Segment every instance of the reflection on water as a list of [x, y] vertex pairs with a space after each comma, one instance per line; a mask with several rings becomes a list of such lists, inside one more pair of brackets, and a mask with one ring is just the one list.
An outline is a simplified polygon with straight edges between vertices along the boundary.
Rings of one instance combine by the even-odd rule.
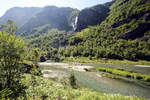
[[126, 82], [121, 80], [113, 79], [105, 77], [100, 77], [102, 78], [96, 77], [95, 73], [97, 72], [93, 73], [94, 72], [88, 72], [88, 73], [86, 72], [82, 73], [84, 72], [80, 73], [82, 72], [76, 72], [76, 76], [79, 82], [80, 82], [85, 86], [91, 89], [102, 92], [107, 93], [122, 94], [122, 95], [131, 96], [137, 96], [150, 98], [149, 92], [150, 94], [150, 88], [145, 88], [135, 84]]
[[[128, 96], [136, 96], [150, 98], [150, 94], [149, 96], [150, 91], [150, 87], [148, 88], [142, 87], [136, 84], [116, 79], [113, 79], [105, 77], [100, 77], [97, 75], [101, 73], [97, 72], [83, 72], [75, 71], [75, 75], [77, 79], [78, 82], [82, 85], [92, 90], [93, 90], [106, 93], [120, 94]], [[66, 75], [70, 75], [69, 74], [70, 69], [65, 69], [60, 66], [49, 66], [47, 67], [42, 67], [42, 69], [47, 70], [59, 71], [61, 72], [63, 71]], [[62, 76], [62, 72], [61, 74], [58, 74], [58, 78], [59, 76], [60, 75]], [[119, 68], [119, 65], [115, 65], [118, 66]]]

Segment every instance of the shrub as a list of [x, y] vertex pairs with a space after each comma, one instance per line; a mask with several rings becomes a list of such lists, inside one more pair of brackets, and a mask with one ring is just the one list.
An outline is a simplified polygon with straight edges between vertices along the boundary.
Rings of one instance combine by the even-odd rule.
[[87, 68], [85, 68], [83, 69], [87, 72], [91, 71]]
[[7, 99], [5, 98], [7, 98], [13, 93], [10, 89], [6, 88], [0, 91], [0, 99], [5, 100], [3, 98]]
[[74, 73], [75, 72], [71, 72], [69, 79], [71, 87], [73, 88], [77, 88], [76, 79]]
[[47, 59], [43, 56], [40, 57], [40, 62], [45, 62], [46, 60]]

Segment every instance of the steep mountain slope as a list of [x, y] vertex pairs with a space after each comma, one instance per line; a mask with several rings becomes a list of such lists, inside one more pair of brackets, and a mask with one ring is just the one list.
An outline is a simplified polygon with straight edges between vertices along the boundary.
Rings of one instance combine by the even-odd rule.
[[71, 30], [72, 28], [69, 24], [68, 20], [71, 13], [74, 9], [70, 8], [60, 8], [53, 6], [46, 6], [48, 7], [44, 7], [41, 11], [42, 12], [40, 12], [33, 17], [26, 23], [20, 28], [20, 31], [24, 31], [28, 32], [30, 31], [34, 28], [45, 25], [46, 24], [50, 24], [51, 28], [56, 28], [60, 30]]
[[20, 28], [18, 32], [19, 33], [25, 32], [24, 33], [24, 35], [29, 35], [35, 32], [34, 28], [43, 27], [41, 26], [49, 24], [51, 26], [48, 28], [53, 29], [55, 28], [59, 30], [64, 30], [68, 31], [70, 30], [77, 31], [81, 31], [81, 30], [86, 28], [89, 26], [100, 24], [108, 15], [109, 10], [109, 6], [111, 6], [114, 1], [101, 5], [97, 5], [89, 8], [84, 9], [81, 11], [80, 11], [77, 9], [75, 9], [67, 7], [63, 7], [59, 8], [54, 6], [49, 6], [42, 8], [32, 8], [34, 7], [28, 8], [20, 8], [18, 7], [12, 8], [6, 12], [4, 16], [0, 18], [0, 24], [4, 24], [8, 19], [13, 20]]
[[6, 20], [13, 20], [15, 22], [17, 26], [21, 26], [30, 19], [30, 18], [41, 10], [41, 8], [35, 7], [31, 7], [27, 8], [29, 7], [21, 8], [19, 7], [15, 7], [10, 9], [0, 18], [0, 24], [4, 24], [8, 21]]
[[62, 56], [82, 56], [86, 57], [90, 56], [98, 58], [102, 58], [121, 59], [125, 59], [134, 60], [141, 59], [150, 60], [150, 27], [149, 29], [150, 23], [150, 16], [149, 18], [150, 12], [150, 1], [148, 0], [116, 0], [110, 8], [109, 16], [99, 25], [97, 26], [90, 27], [78, 33], [69, 39], [70, 46], [63, 48], [64, 50]]
[[[150, 1], [148, 0], [117, 0], [115, 4], [112, 5], [110, 9], [111, 9], [110, 14], [105, 21], [101, 27], [106, 28], [103, 30], [108, 31], [105, 33], [114, 33], [117, 38], [129, 39], [133, 39], [140, 38], [146, 36], [146, 34], [149, 34], [150, 27], [149, 29], [150, 23]], [[108, 29], [110, 30], [107, 30]]]
[[67, 30], [65, 31], [72, 30], [73, 28], [73, 24], [71, 23], [74, 23], [75, 17], [78, 14], [75, 12], [79, 12], [79, 10], [67, 7], [61, 7], [59, 8], [55, 6], [47, 6], [43, 8], [33, 7], [28, 7], [30, 8], [24, 7], [26, 8], [15, 7], [8, 10], [0, 19], [0, 24], [4, 24], [8, 21], [6, 20], [13, 20], [17, 26], [21, 27], [20, 28], [17, 33], [21, 33], [24, 32], [24, 35], [28, 35], [34, 33], [34, 28], [43, 27], [41, 26], [49, 24], [49, 29], [53, 29], [55, 28], [61, 30]]
[[[33, 28], [31, 26], [32, 24], [31, 23], [35, 23], [32, 25], [34, 25], [41, 23], [39, 22], [43, 23], [43, 21], [41, 17], [44, 16], [44, 19], [48, 19], [45, 17], [48, 16], [50, 16], [50, 14], [46, 15], [47, 11], [48, 10], [43, 10], [45, 11], [42, 15], [41, 12], [37, 15], [39, 15], [38, 18], [34, 18], [39, 20], [37, 22], [36, 24], [33, 18], [27, 25], [24, 26], [30, 27], [29, 26], [31, 27], [31, 30], [25, 34], [27, 35], [27, 33], [32, 34], [26, 37], [27, 38], [31, 41], [28, 41], [33, 45], [37, 47], [37, 45], [39, 45], [40, 49], [42, 45], [45, 46], [43, 45], [50, 44], [44, 47], [48, 48], [52, 47], [57, 48], [64, 46], [66, 46], [68, 44], [68, 40], [66, 40], [74, 34], [69, 32], [65, 32], [65, 35], [62, 39], [62, 35], [55, 34], [58, 32], [55, 32], [50, 30], [56, 27], [54, 23], [58, 24], [59, 25], [60, 25], [59, 22], [58, 22], [53, 19], [52, 21], [56, 21], [51, 23], [53, 23], [51, 26], [49, 20], [49, 22], [47, 21], [48, 24], [42, 25], [44, 26], [39, 25], [39, 27]], [[94, 25], [99, 24], [105, 19], [108, 14], [109, 10], [109, 6], [111, 6], [113, 2], [109, 2], [103, 5], [98, 5], [88, 8], [85, 9], [80, 12], [78, 9], [73, 9], [69, 15], [67, 13], [67, 17], [68, 25], [72, 27], [70, 28], [75, 31], [80, 31], [80, 30], [85, 28], [89, 26], [90, 25]], [[49, 9], [50, 10], [54, 9], [56, 13], [58, 14], [52, 14], [49, 18], [50, 21], [53, 17], [55, 17], [56, 18], [60, 16], [56, 15], [59, 14], [63, 13], [61, 12], [56, 11], [56, 7], [55, 6], [55, 10], [54, 7], [48, 7]], [[56, 41], [55, 38], [46, 38], [46, 36], [51, 37], [56, 36], [56, 38], [59, 38], [63, 40], [60, 40]], [[65, 41], [60, 47], [59, 42], [59, 41], [63, 41], [65, 39], [66, 43]], [[57, 27], [57, 29], [61, 30], [60, 28], [63, 28], [63, 26], [65, 26], [65, 24]], [[36, 42], [37, 40], [40, 41], [44, 42], [44, 44], [40, 45], [42, 44], [40, 42]], [[48, 40], [50, 41], [46, 40], [45, 42], [45, 39], [50, 39]], [[54, 13], [51, 11], [48, 11], [49, 12], [50, 12]], [[66, 28], [63, 29], [66, 30]], [[55, 33], [53, 34], [52, 32], [53, 32]], [[37, 39], [32, 39], [35, 38]], [[44, 40], [42, 41], [43, 38]], [[54, 41], [56, 42], [51, 42]], [[62, 19], [61, 21], [63, 21]], [[65, 43], [67, 44], [64, 44]]]
[[97, 5], [92, 7], [84, 9], [77, 15], [76, 20], [77, 18], [76, 24], [75, 28], [76, 27], [75, 31], [81, 31], [83, 29], [87, 28], [89, 26], [97, 25], [101, 23], [101, 22], [105, 20], [105, 19], [108, 15], [109, 9], [109, 7], [104, 5]]
[[102, 20], [103, 22], [109, 14], [110, 9], [108, 8], [116, 1], [114, 0], [113, 1], [105, 3], [106, 4], [102, 4], [96, 5], [92, 7], [86, 8], [80, 11], [76, 16], [74, 26], [74, 31], [78, 32], [88, 27], [88, 26], [92, 26], [96, 25], [101, 24]]

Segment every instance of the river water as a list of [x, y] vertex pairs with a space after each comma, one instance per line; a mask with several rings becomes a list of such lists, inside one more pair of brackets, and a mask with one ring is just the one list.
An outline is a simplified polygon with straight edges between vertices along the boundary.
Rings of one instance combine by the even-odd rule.
[[[121, 94], [127, 96], [136, 96], [141, 97], [150, 98], [150, 87], [146, 86], [139, 85], [139, 84], [127, 81], [116, 79], [109, 78], [105, 77], [101, 77], [101, 73], [99, 72], [89, 72], [79, 71], [75, 70], [74, 72], [78, 82], [81, 86], [88, 88], [92, 90], [105, 93], [116, 94]], [[50, 64], [52, 65], [41, 66], [42, 70], [49, 70], [53, 72], [54, 75], [52, 75], [52, 73], [49, 73], [49, 76], [48, 76], [48, 72], [47, 74], [47, 77], [49, 77], [54, 76], [61, 77], [64, 75], [65, 76], [69, 76], [70, 72], [70, 69], [67, 68], [60, 64], [53, 64], [55, 65]], [[94, 66], [100, 66], [100, 65], [104, 67], [114, 67], [121, 68], [123, 67], [127, 69], [133, 70], [137, 72], [145, 73], [150, 74], [150, 68], [142, 68], [136, 67], [132, 65], [126, 65], [102, 64], [90, 64], [86, 63], [88, 64], [79, 64], [83, 66], [85, 65]], [[56, 74], [59, 73], [61, 74]]]

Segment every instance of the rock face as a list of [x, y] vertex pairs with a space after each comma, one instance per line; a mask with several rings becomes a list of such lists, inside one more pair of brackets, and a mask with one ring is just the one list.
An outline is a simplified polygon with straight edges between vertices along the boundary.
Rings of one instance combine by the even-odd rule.
[[61, 8], [54, 6], [47, 6], [43, 8], [33, 7], [26, 8], [28, 7], [23, 8], [19, 7], [15, 7], [8, 10], [0, 19], [0, 24], [4, 24], [8, 21], [6, 20], [13, 20], [17, 26], [21, 27], [20, 28], [17, 33], [25, 32], [23, 33], [27, 34], [31, 34], [30, 33], [34, 28], [41, 27], [41, 26], [49, 24], [50, 25], [50, 29], [55, 28], [61, 30], [72, 30], [72, 26], [70, 24], [69, 19], [71, 15], [71, 14], [75, 9], [67, 7], [61, 7]]
[[26, 23], [22, 26], [20, 30], [24, 30], [28, 32], [34, 28], [37, 27], [42, 26], [46, 24], [51, 24], [49, 25], [53, 28], [56, 28], [60, 30], [71, 30], [71, 27], [68, 22], [68, 17], [69, 19], [70, 14], [74, 9], [66, 7], [67, 8], [60, 8], [53, 6], [48, 6], [44, 8], [41, 10], [42, 11], [38, 13], [33, 17]]
[[27, 21], [34, 15], [40, 11], [41, 9], [42, 8], [34, 7], [29, 7], [21, 8], [19, 7], [15, 7], [10, 9], [0, 18], [0, 24], [4, 24], [8, 21], [6, 20], [13, 20], [17, 26], [21, 26]]
[[43, 8], [33, 7], [24, 7], [26, 8], [15, 7], [8, 10], [0, 19], [0, 24], [4, 24], [8, 21], [6, 20], [13, 20], [17, 26], [21, 27], [20, 28], [17, 33], [20, 34], [18, 33], [24, 32], [26, 36], [26, 34], [32, 34], [34, 29], [45, 25], [49, 25], [50, 29], [54, 29], [70, 31], [70, 30], [77, 31], [81, 31], [81, 30], [86, 28], [89, 26], [97, 25], [104, 21], [107, 16], [108, 16], [109, 10], [109, 6], [111, 6], [113, 2], [109, 2], [107, 3], [102, 5], [98, 5], [88, 8], [84, 9], [81, 11], [80, 11], [77, 9], [75, 9], [67, 7], [63, 7], [59, 8], [55, 6], [47, 6]]
[[84, 9], [77, 15], [75, 19], [76, 19], [75, 21], [74, 30], [77, 31], [81, 31], [83, 29], [87, 28], [89, 26], [97, 25], [101, 23], [101, 22], [105, 20], [105, 19], [108, 15], [109, 9], [109, 7], [104, 5], [99, 5], [89, 8]]
[[77, 24], [78, 17], [77, 17], [80, 11], [78, 9], [74, 9], [76, 10], [72, 11], [71, 15], [70, 13], [69, 22], [70, 27], [71, 25], [73, 32], [76, 28], [76, 24]]

